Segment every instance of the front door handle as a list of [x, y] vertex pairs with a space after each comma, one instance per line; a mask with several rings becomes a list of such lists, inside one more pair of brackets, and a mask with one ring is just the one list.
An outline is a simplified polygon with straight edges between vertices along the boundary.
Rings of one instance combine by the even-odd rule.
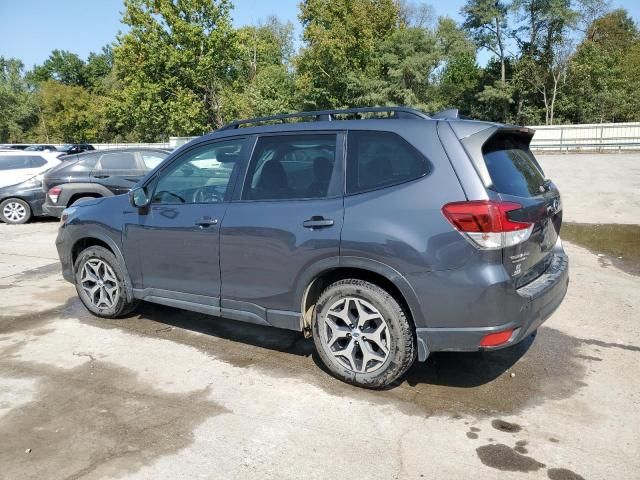
[[218, 223], [218, 219], [216, 219], [208, 217], [203, 217], [195, 222], [195, 225], [199, 226], [202, 228], [204, 228], [215, 225]]
[[326, 219], [321, 216], [312, 216], [311, 218], [303, 222], [303, 227], [308, 228], [324, 228], [329, 227], [334, 225], [334, 221], [331, 219]]
[[111, 176], [109, 175], [93, 175], [94, 178], [101, 179], [109, 178]]

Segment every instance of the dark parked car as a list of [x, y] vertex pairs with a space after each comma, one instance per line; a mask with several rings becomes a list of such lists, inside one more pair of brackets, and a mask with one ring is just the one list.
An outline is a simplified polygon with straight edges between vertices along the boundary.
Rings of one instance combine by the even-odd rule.
[[66, 144], [61, 146], [58, 150], [59, 151], [66, 155], [78, 154], [87, 151], [91, 151], [95, 150], [94, 146], [87, 144]]
[[18, 184], [0, 188], [0, 220], [5, 223], [14, 224], [19, 224], [26, 223], [33, 217], [42, 216], [46, 215], [42, 209], [45, 198], [45, 194], [42, 188], [42, 184], [41, 179], [35, 177]]
[[126, 193], [150, 170], [162, 162], [169, 152], [161, 149], [137, 148], [93, 151], [80, 154], [61, 157], [62, 163], [57, 167], [47, 172], [43, 180], [43, 189], [47, 193], [44, 207], [44, 211], [50, 215], [59, 217], [64, 209], [81, 199], [105, 197]]
[[[83, 305], [95, 315], [110, 318], [124, 316], [143, 300], [258, 324], [300, 331], [312, 336], [321, 361], [339, 379], [369, 387], [384, 387], [400, 377], [416, 359], [424, 361], [431, 352], [490, 350], [513, 345], [533, 334], [562, 302], [568, 286], [568, 262], [559, 237], [563, 212], [557, 188], [545, 175], [528, 147], [534, 132], [526, 128], [459, 119], [454, 111], [430, 117], [420, 111], [398, 107], [302, 113], [235, 122], [179, 148], [127, 195], [91, 200], [65, 210], [56, 242], [65, 278], [74, 283]], [[296, 117], [312, 121], [290, 123]]]
[[56, 147], [52, 145], [30, 145], [23, 149], [26, 151], [57, 151]]

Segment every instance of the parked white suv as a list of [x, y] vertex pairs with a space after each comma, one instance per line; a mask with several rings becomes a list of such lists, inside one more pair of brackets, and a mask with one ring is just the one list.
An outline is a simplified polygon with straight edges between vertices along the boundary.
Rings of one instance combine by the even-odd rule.
[[18, 151], [0, 151], [0, 188], [20, 183], [30, 179], [52, 168], [61, 162], [57, 157], [58, 153], [52, 152]]

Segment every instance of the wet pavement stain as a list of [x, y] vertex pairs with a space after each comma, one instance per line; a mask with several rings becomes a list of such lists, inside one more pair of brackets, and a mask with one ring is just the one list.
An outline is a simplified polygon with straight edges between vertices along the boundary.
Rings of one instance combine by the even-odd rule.
[[498, 430], [509, 433], [516, 433], [521, 431], [522, 427], [514, 423], [507, 422], [499, 419], [494, 419], [491, 423], [492, 427]]
[[536, 471], [545, 467], [545, 465], [530, 457], [518, 453], [506, 445], [502, 444], [489, 444], [477, 448], [476, 451], [479, 458], [486, 466], [505, 471], [510, 471], [525, 472]]
[[[634, 275], [640, 275], [640, 225], [606, 224], [589, 224], [565, 222], [562, 226], [560, 238], [584, 247], [596, 254], [601, 254], [614, 265], [625, 271]], [[601, 262], [604, 267], [608, 265]]]
[[4, 316], [0, 315], [0, 334], [10, 333], [19, 331], [30, 330], [48, 324], [55, 318], [75, 316], [76, 313], [80, 311], [79, 307], [83, 308], [78, 299], [71, 297], [66, 302], [59, 306], [33, 313], [18, 315]]
[[524, 454], [528, 453], [528, 451], [526, 447], [528, 441], [522, 440], [516, 442], [516, 446], [514, 448], [515, 451], [519, 453]]
[[478, 434], [473, 432], [466, 432], [466, 436], [470, 439], [478, 439]]
[[570, 470], [562, 468], [550, 468], [547, 472], [548, 478], [551, 480], [585, 480], [583, 477]]
[[209, 389], [185, 394], [173, 394], [157, 390], [152, 386], [139, 381], [132, 371], [94, 360], [92, 356], [87, 354], [88, 361], [80, 366], [67, 370], [30, 362], [14, 361], [5, 350], [0, 357], [0, 369], [5, 377], [38, 378], [38, 388], [34, 397], [30, 402], [10, 410], [0, 421], [0, 436], [3, 440], [0, 457], [4, 478], [38, 479], [45, 478], [79, 478], [89, 474], [100, 476], [122, 476], [136, 471], [159, 458], [176, 452], [192, 443], [194, 429], [205, 420], [228, 411], [223, 407], [207, 399]]
[[580, 348], [585, 342], [548, 327], [540, 328], [536, 338], [531, 337], [510, 348], [491, 352], [457, 353], [435, 353], [424, 363], [415, 363], [402, 381], [383, 391], [372, 392], [345, 384], [331, 377], [318, 359], [311, 339], [306, 339], [298, 332], [258, 326], [157, 305], [144, 303], [128, 318], [113, 320], [102, 319], [92, 316], [74, 295], [61, 306], [42, 312], [14, 317], [0, 317], [0, 335], [17, 331], [49, 328], [60, 318], [72, 318], [95, 327], [120, 330], [126, 333], [147, 337], [164, 339], [190, 346], [237, 367], [265, 370], [273, 378], [301, 378], [336, 396], [357, 398], [381, 405], [394, 404], [404, 413], [422, 416], [439, 415], [473, 415], [478, 418], [490, 416], [515, 414], [530, 406], [553, 400], [569, 398], [585, 385], [586, 362], [578, 357]]
[[[300, 378], [313, 383], [334, 396], [359, 398], [382, 406], [392, 402], [404, 413], [422, 416], [439, 415], [473, 415], [479, 418], [497, 414], [515, 414], [527, 407], [547, 401], [568, 398], [586, 385], [582, 380], [586, 373], [585, 362], [577, 358], [581, 342], [559, 331], [546, 327], [541, 328], [536, 338], [531, 337], [510, 348], [491, 352], [457, 353], [434, 353], [425, 364], [416, 362], [402, 381], [383, 391], [369, 391], [345, 384], [331, 377], [318, 359], [311, 339], [305, 339], [297, 332], [254, 325], [151, 304], [143, 303], [133, 315], [125, 319], [109, 320], [94, 317], [81, 307], [72, 309], [74, 318], [93, 326], [106, 329], [117, 329], [140, 336], [166, 339], [194, 347], [236, 367], [262, 369], [273, 377]], [[508, 374], [512, 371], [518, 372], [514, 378]]]

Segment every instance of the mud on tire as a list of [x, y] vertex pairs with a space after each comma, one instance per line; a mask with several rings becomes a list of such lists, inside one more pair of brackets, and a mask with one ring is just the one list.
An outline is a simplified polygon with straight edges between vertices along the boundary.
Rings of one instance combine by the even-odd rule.
[[134, 300], [128, 300], [126, 292], [126, 283], [124, 271], [114, 254], [102, 246], [92, 246], [82, 251], [78, 256], [74, 265], [76, 292], [87, 309], [94, 315], [105, 318], [119, 318], [131, 312], [137, 306], [138, 302]]
[[320, 358], [324, 364], [333, 375], [346, 382], [369, 388], [384, 388], [402, 376], [416, 359], [417, 351], [414, 330], [405, 307], [385, 290], [376, 285], [366, 281], [357, 279], [344, 279], [331, 284], [319, 297], [312, 320], [313, 339]]

